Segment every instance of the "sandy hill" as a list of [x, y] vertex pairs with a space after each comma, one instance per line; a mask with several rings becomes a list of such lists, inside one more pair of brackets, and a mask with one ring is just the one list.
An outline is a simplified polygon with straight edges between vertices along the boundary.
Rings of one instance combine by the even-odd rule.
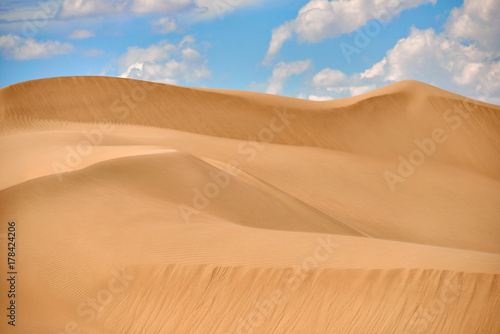
[[[109, 77], [66, 77], [30, 81], [0, 88], [0, 215], [3, 222], [17, 222], [18, 286], [18, 325], [14, 330], [3, 321], [0, 329], [18, 333], [188, 333], [500, 333], [500, 107], [469, 99], [417, 81], [402, 81], [353, 98], [319, 102], [248, 92], [189, 88]], [[2, 245], [8, 244], [6, 227], [1, 231]], [[2, 257], [7, 258], [7, 247], [2, 247]]]

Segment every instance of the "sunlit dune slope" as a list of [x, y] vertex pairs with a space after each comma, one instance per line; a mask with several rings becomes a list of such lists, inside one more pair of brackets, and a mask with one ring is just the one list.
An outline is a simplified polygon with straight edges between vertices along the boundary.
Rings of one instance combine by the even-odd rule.
[[29, 81], [0, 89], [0, 95], [6, 118], [73, 121], [80, 122], [108, 122], [159, 127], [226, 138], [243, 139], [254, 138], [258, 140], [263, 127], [275, 126], [278, 130], [281, 125], [278, 121], [272, 122], [272, 115], [285, 122], [294, 131], [278, 131], [272, 137], [263, 132], [262, 139], [281, 144], [320, 147], [379, 157], [390, 157], [409, 152], [415, 148], [415, 139], [432, 138], [432, 129], [441, 128], [449, 132], [449, 139], [441, 145], [442, 149], [428, 159], [465, 167], [500, 179], [500, 140], [498, 134], [500, 119], [498, 106], [490, 105], [459, 96], [416, 81], [403, 81], [356, 97], [326, 102], [316, 102], [255, 93], [188, 88], [119, 78], [91, 77], [64, 77]]
[[[17, 328], [0, 323], [1, 333], [450, 333], [499, 333], [500, 323], [500, 107], [469, 99], [417, 81], [404, 81], [351, 98], [319, 102], [248, 92], [182, 87], [109, 77], [67, 77], [30, 81], [0, 88], [0, 220], [17, 222]], [[7, 229], [2, 226], [0, 257], [7, 258]], [[2, 284], [1, 305], [7, 303]]]
[[[239, 177], [256, 180], [284, 196], [288, 194], [321, 219], [303, 224], [315, 232], [314, 224], [329, 220], [356, 233], [377, 238], [484, 251], [500, 252], [499, 209], [500, 198], [498, 173], [500, 169], [498, 107], [462, 97], [416, 81], [404, 81], [355, 97], [333, 101], [315, 102], [256, 93], [188, 88], [116, 78], [92, 77], [66, 77], [31, 81], [2, 88], [0, 94], [4, 115], [3, 125], [5, 137], [0, 146], [13, 163], [1, 166], [6, 176], [0, 186], [5, 188], [36, 177], [56, 174], [59, 180], [64, 178], [61, 172], [84, 168], [96, 163], [121, 157], [146, 155], [151, 156], [171, 149], [193, 155], [193, 162], [204, 160], [218, 169], [242, 171]], [[187, 197], [177, 201], [178, 206], [187, 205], [196, 211], [205, 204], [207, 196], [196, 196], [214, 178], [205, 173], [205, 177], [184, 186]], [[90, 154], [77, 154], [78, 143], [90, 143]], [[37, 168], [22, 169], [15, 167], [38, 161]], [[294, 222], [272, 225], [291, 230]], [[249, 226], [260, 226], [261, 222], [253, 222], [240, 216]], [[223, 190], [224, 203], [232, 196]], [[250, 214], [258, 214], [259, 210], [246, 207]], [[165, 189], [175, 198], [177, 189]], [[202, 212], [210, 212], [217, 206], [213, 204]], [[20, 145], [24, 154], [16, 154]], [[411, 165], [412, 157], [419, 165]], [[191, 217], [189, 209], [183, 213]]]

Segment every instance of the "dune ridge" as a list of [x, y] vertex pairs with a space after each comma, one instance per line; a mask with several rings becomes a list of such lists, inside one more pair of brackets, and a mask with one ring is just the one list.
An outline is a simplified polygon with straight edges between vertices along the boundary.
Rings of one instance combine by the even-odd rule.
[[[72, 327], [87, 333], [497, 333], [500, 329], [500, 133], [500, 107], [469, 99], [420, 82], [404, 81], [354, 97], [334, 101], [316, 102], [249, 92], [182, 87], [118, 78], [94, 77], [63, 77], [24, 82], [0, 89], [0, 176], [0, 215], [3, 221], [16, 221], [19, 227], [20, 280], [19, 311], [23, 316], [15, 333], [68, 333]], [[8, 235], [2, 229], [2, 246]]]

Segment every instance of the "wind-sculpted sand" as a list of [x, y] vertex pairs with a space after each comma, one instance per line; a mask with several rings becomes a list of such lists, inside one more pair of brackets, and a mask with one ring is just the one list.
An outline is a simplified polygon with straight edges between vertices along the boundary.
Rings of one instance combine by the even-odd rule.
[[[500, 107], [470, 99], [415, 81], [404, 81], [358, 96], [334, 101], [318, 102], [247, 92], [188, 88], [117, 78], [97, 77], [66, 77], [31, 81], [0, 88], [0, 200], [2, 276], [0, 332], [5, 333], [310, 333], [500, 333]], [[8, 227], [8, 222], [16, 222], [15, 327], [9, 324]]]

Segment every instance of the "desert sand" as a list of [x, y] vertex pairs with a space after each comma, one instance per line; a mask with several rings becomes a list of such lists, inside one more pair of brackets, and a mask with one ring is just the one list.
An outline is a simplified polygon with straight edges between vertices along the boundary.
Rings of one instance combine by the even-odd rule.
[[[5, 333], [383, 333], [500, 333], [500, 107], [463, 97], [417, 81], [403, 81], [351, 98], [319, 102], [248, 92], [182, 87], [111, 77], [65, 77], [30, 81], [0, 88], [0, 203], [2, 275], [0, 332]], [[8, 222], [15, 222], [15, 326], [9, 325], [8, 234]]]

